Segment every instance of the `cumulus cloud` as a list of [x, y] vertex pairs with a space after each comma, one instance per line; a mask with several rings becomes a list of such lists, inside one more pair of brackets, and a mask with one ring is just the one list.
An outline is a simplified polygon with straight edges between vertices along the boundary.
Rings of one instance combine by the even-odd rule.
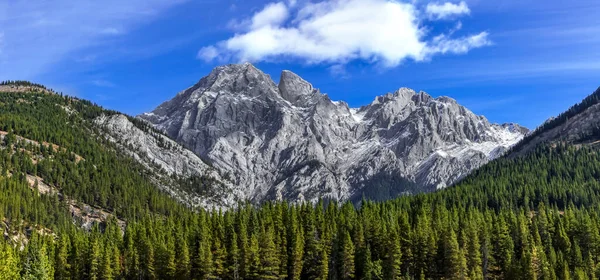
[[481, 47], [490, 43], [485, 32], [456, 39], [451, 38], [451, 34], [442, 34], [435, 36], [426, 33], [427, 27], [423, 26], [422, 11], [414, 4], [400, 2], [393, 0], [330, 0], [316, 3], [306, 2], [299, 3], [282, 2], [270, 3], [238, 27], [247, 26], [228, 39], [211, 46], [206, 46], [199, 51], [198, 57], [206, 61], [222, 58], [228, 58], [241, 61], [266, 61], [284, 58], [300, 59], [308, 63], [328, 63], [338, 65], [357, 59], [380, 64], [386, 67], [395, 67], [407, 59], [418, 61], [428, 60], [432, 55], [448, 53], [464, 53], [473, 48]]
[[429, 3], [426, 7], [426, 12], [431, 19], [436, 19], [436, 20], [452, 18], [453, 17], [468, 14], [470, 14], [470, 10], [465, 2], [461, 1], [459, 4], [449, 3], [451, 2], [441, 3]]
[[267, 5], [264, 9], [257, 13], [252, 17], [251, 28], [256, 29], [272, 26], [278, 26], [286, 20], [288, 16], [288, 9], [286, 5], [281, 2], [276, 3], [272, 3]]

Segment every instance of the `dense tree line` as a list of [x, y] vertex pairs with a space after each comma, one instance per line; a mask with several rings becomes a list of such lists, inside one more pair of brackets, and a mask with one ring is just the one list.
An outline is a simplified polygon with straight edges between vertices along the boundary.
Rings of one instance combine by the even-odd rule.
[[[0, 98], [0, 130], [9, 131], [0, 145], [0, 217], [5, 217], [0, 225], [7, 237], [0, 239], [0, 279], [441, 279], [599, 279], [600, 268], [600, 150], [563, 145], [540, 147], [528, 155], [514, 159], [502, 158], [483, 167], [455, 186], [433, 193], [402, 197], [384, 202], [361, 201], [359, 208], [349, 203], [290, 204], [283, 202], [267, 203], [261, 206], [245, 205], [226, 211], [185, 208], [153, 186], [140, 166], [117, 153], [115, 148], [96, 135], [90, 120], [104, 111], [93, 104], [58, 96], [2, 94]], [[24, 174], [33, 174], [58, 187], [65, 195], [109, 210], [128, 222], [123, 232], [112, 218], [86, 231], [73, 224], [65, 202], [57, 195], [40, 195], [29, 186]], [[17, 140], [18, 136], [59, 145], [61, 149]], [[210, 189], [210, 183], [195, 180], [187, 181], [189, 189], [196, 185]], [[75, 109], [76, 114], [60, 108], [66, 104]], [[17, 241], [19, 236], [27, 236], [27, 244]], [[77, 162], [75, 155], [79, 155], [84, 159]]]
[[44, 89], [46, 89], [47, 88], [43, 85], [35, 83], [29, 82], [31, 81], [19, 80], [8, 80], [6, 81], [2, 81], [0, 82], [0, 86], [5, 85], [24, 86], [36, 87]]

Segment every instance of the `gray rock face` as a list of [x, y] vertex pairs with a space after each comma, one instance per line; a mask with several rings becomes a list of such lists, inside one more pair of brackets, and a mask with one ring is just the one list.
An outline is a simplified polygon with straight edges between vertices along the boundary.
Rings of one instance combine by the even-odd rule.
[[363, 196], [371, 197], [374, 192], [386, 194], [383, 198], [400, 194], [446, 187], [488, 161], [500, 155], [509, 147], [521, 139], [528, 129], [512, 124], [490, 124], [485, 117], [476, 115], [449, 97], [434, 98], [426, 93], [404, 88], [376, 98], [370, 105], [352, 109], [344, 101], [334, 101], [294, 73], [283, 71], [278, 85], [268, 76], [250, 64], [219, 66], [192, 87], [183, 91], [151, 112], [140, 116], [211, 164], [223, 174], [229, 174], [236, 189], [242, 193], [243, 198], [257, 202], [269, 199], [286, 199], [292, 201], [316, 201], [321, 197], [338, 200], [359, 199]]
[[[205, 163], [195, 154], [162, 134], [151, 131], [140, 129], [125, 116], [120, 114], [109, 116], [103, 115], [95, 119], [95, 123], [106, 132], [105, 136], [121, 150], [146, 167], [154, 177], [155, 183], [172, 196], [184, 203], [189, 205], [206, 208], [235, 206], [236, 202], [243, 196], [233, 185], [223, 178], [219, 172]], [[215, 195], [200, 195], [188, 192], [177, 187], [177, 183], [172, 180], [174, 175], [186, 178], [193, 176], [203, 176], [213, 179], [221, 184], [224, 191], [220, 191]]]
[[[552, 128], [544, 129], [544, 125], [535, 130], [533, 137], [529, 137], [521, 143], [520, 147], [512, 152], [509, 156], [514, 157], [520, 156], [526, 154], [534, 149], [541, 144], [561, 142], [569, 143], [579, 145], [600, 145], [600, 130], [598, 124], [600, 121], [600, 104], [594, 104], [589, 107], [563, 121]], [[544, 124], [554, 121], [551, 117]]]

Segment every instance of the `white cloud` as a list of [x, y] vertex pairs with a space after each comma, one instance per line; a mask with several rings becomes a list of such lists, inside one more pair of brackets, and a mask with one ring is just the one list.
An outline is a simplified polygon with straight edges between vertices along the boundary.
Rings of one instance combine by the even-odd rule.
[[288, 17], [288, 9], [286, 5], [282, 2], [268, 4], [263, 10], [262, 10], [254, 15], [252, 18], [251, 28], [256, 29], [273, 26], [277, 26], [284, 22]]
[[208, 46], [200, 49], [197, 55], [197, 58], [204, 60], [208, 62], [213, 60], [217, 58], [219, 56], [219, 52], [218, 49], [213, 46]]
[[435, 19], [437, 20], [450, 18], [461, 15], [470, 14], [470, 10], [465, 2], [461, 1], [459, 4], [449, 3], [451, 2], [441, 3], [429, 3], [426, 7], [426, 12], [431, 19]]
[[491, 45], [492, 43], [488, 38], [488, 32], [481, 32], [479, 34], [461, 38], [455, 39], [451, 39], [446, 35], [442, 34], [433, 38], [430, 45], [426, 50], [430, 55], [437, 54], [447, 54], [445, 53], [462, 54], [467, 53], [470, 49]]
[[400, 2], [393, 0], [330, 0], [317, 3], [304, 2], [293, 5], [284, 2], [270, 3], [249, 20], [241, 21], [252, 23], [238, 26], [247, 26], [227, 40], [202, 48], [199, 53], [198, 57], [207, 61], [219, 58], [230, 58], [242, 61], [266, 61], [284, 58], [300, 59], [309, 63], [320, 63], [343, 64], [351, 60], [359, 59], [389, 67], [396, 66], [406, 59], [420, 61], [428, 59], [435, 54], [452, 53], [463, 53], [471, 49], [489, 44], [486, 32], [453, 40], [449, 35], [441, 34], [428, 41], [426, 27], [422, 25], [421, 13], [414, 4]]

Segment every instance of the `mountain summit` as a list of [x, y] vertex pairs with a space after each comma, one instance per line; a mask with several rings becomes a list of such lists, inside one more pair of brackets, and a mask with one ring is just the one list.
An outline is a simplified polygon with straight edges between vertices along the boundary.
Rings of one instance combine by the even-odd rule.
[[449, 97], [434, 98], [426, 93], [405, 88], [377, 97], [371, 104], [358, 108], [351, 108], [344, 101], [333, 101], [299, 76], [289, 71], [282, 71], [279, 85], [250, 63], [217, 67], [195, 85], [183, 91], [151, 112], [140, 116], [212, 165], [223, 174], [228, 174], [236, 189], [248, 199], [257, 202], [269, 199], [285, 199], [293, 201], [315, 201], [320, 197], [338, 200], [357, 200], [363, 197], [383, 199], [401, 194], [432, 190], [448, 186], [481, 165], [498, 156], [522, 138], [528, 130], [515, 124], [491, 124], [485, 117], [476, 115]]

